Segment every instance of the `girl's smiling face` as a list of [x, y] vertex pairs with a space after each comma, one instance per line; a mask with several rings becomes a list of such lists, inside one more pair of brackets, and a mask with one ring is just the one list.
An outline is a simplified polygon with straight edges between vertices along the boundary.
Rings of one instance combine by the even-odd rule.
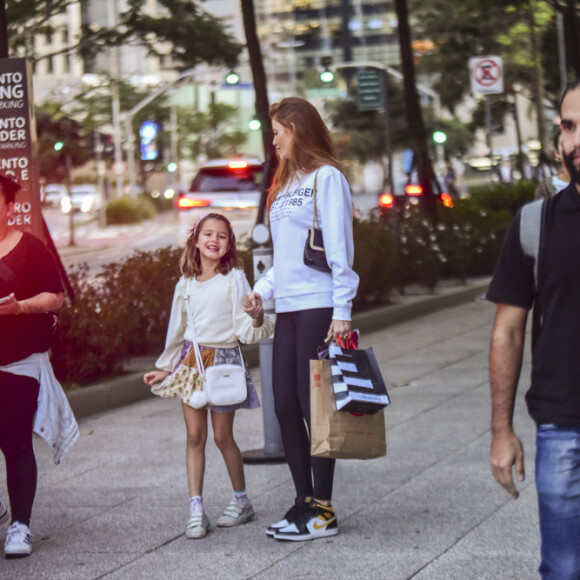
[[272, 122], [272, 127], [274, 136], [273, 141], [274, 148], [278, 154], [280, 159], [290, 159], [292, 148], [293, 134], [292, 130], [273, 119]]
[[205, 220], [201, 227], [196, 244], [200, 253], [201, 263], [203, 268], [204, 262], [209, 265], [211, 263], [218, 263], [227, 252], [230, 246], [230, 232], [227, 225], [223, 221], [216, 219], [210, 218]]

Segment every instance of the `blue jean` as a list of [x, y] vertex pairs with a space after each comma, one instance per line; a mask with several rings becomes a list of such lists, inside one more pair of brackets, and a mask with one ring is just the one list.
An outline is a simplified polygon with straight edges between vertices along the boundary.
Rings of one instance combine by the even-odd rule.
[[541, 564], [539, 570], [544, 580], [580, 580], [580, 429], [565, 429], [550, 425], [540, 425], [537, 431], [536, 476], [536, 486], [538, 495], [541, 541]]

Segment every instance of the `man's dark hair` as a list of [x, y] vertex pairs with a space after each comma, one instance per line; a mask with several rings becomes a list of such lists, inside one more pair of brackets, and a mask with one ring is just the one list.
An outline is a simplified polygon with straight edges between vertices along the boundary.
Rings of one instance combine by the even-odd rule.
[[16, 193], [21, 189], [21, 186], [11, 177], [0, 174], [0, 193], [4, 196], [6, 204], [12, 203], [14, 202]]
[[560, 100], [560, 104], [559, 109], [561, 113], [561, 110], [563, 101], [568, 92], [574, 90], [580, 86], [580, 78], [577, 78], [577, 79], [569, 83], [564, 90], [562, 96]]

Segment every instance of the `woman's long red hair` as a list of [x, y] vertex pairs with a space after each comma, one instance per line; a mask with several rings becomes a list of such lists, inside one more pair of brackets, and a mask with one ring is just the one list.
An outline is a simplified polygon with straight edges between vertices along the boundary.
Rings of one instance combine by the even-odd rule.
[[293, 136], [290, 154], [288, 159], [281, 159], [278, 165], [268, 197], [268, 209], [278, 194], [298, 173], [309, 173], [324, 165], [332, 165], [344, 173], [343, 168], [336, 155], [336, 150], [329, 131], [317, 110], [313, 105], [304, 99], [296, 97], [288, 97], [270, 107], [269, 112], [269, 117], [290, 130]]

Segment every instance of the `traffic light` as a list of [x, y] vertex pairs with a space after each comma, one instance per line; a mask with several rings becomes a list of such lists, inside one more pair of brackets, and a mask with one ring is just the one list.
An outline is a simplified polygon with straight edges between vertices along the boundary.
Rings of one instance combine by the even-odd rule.
[[259, 119], [255, 118], [251, 119], [248, 124], [250, 130], [254, 131], [258, 131], [261, 127], [261, 123]]
[[326, 69], [320, 73], [320, 79], [323, 83], [327, 84], [333, 82], [334, 80], [334, 74], [331, 70], [327, 69]]
[[177, 169], [177, 163], [173, 162], [169, 162], [167, 165], [167, 171], [171, 173], [174, 173]]
[[156, 140], [159, 130], [158, 124], [152, 121], [146, 121], [141, 124], [140, 130], [141, 144], [141, 159], [144, 161], [156, 161], [159, 155]]
[[432, 137], [434, 142], [438, 144], [443, 144], [447, 141], [447, 136], [445, 132], [438, 130], [434, 132]]
[[332, 56], [322, 56], [321, 59], [321, 64], [324, 69], [320, 74], [320, 79], [323, 83], [328, 84], [334, 81], [335, 75], [330, 69], [332, 62]]
[[226, 84], [231, 86], [240, 84], [240, 78], [239, 74], [232, 70], [226, 75], [225, 80]]
[[102, 148], [102, 153], [103, 157], [108, 158], [113, 158], [115, 149], [113, 135], [104, 133], [100, 133], [100, 137]]
[[62, 151], [62, 150], [64, 146], [64, 142], [62, 141], [56, 141], [54, 145], [54, 150], [58, 152]]

